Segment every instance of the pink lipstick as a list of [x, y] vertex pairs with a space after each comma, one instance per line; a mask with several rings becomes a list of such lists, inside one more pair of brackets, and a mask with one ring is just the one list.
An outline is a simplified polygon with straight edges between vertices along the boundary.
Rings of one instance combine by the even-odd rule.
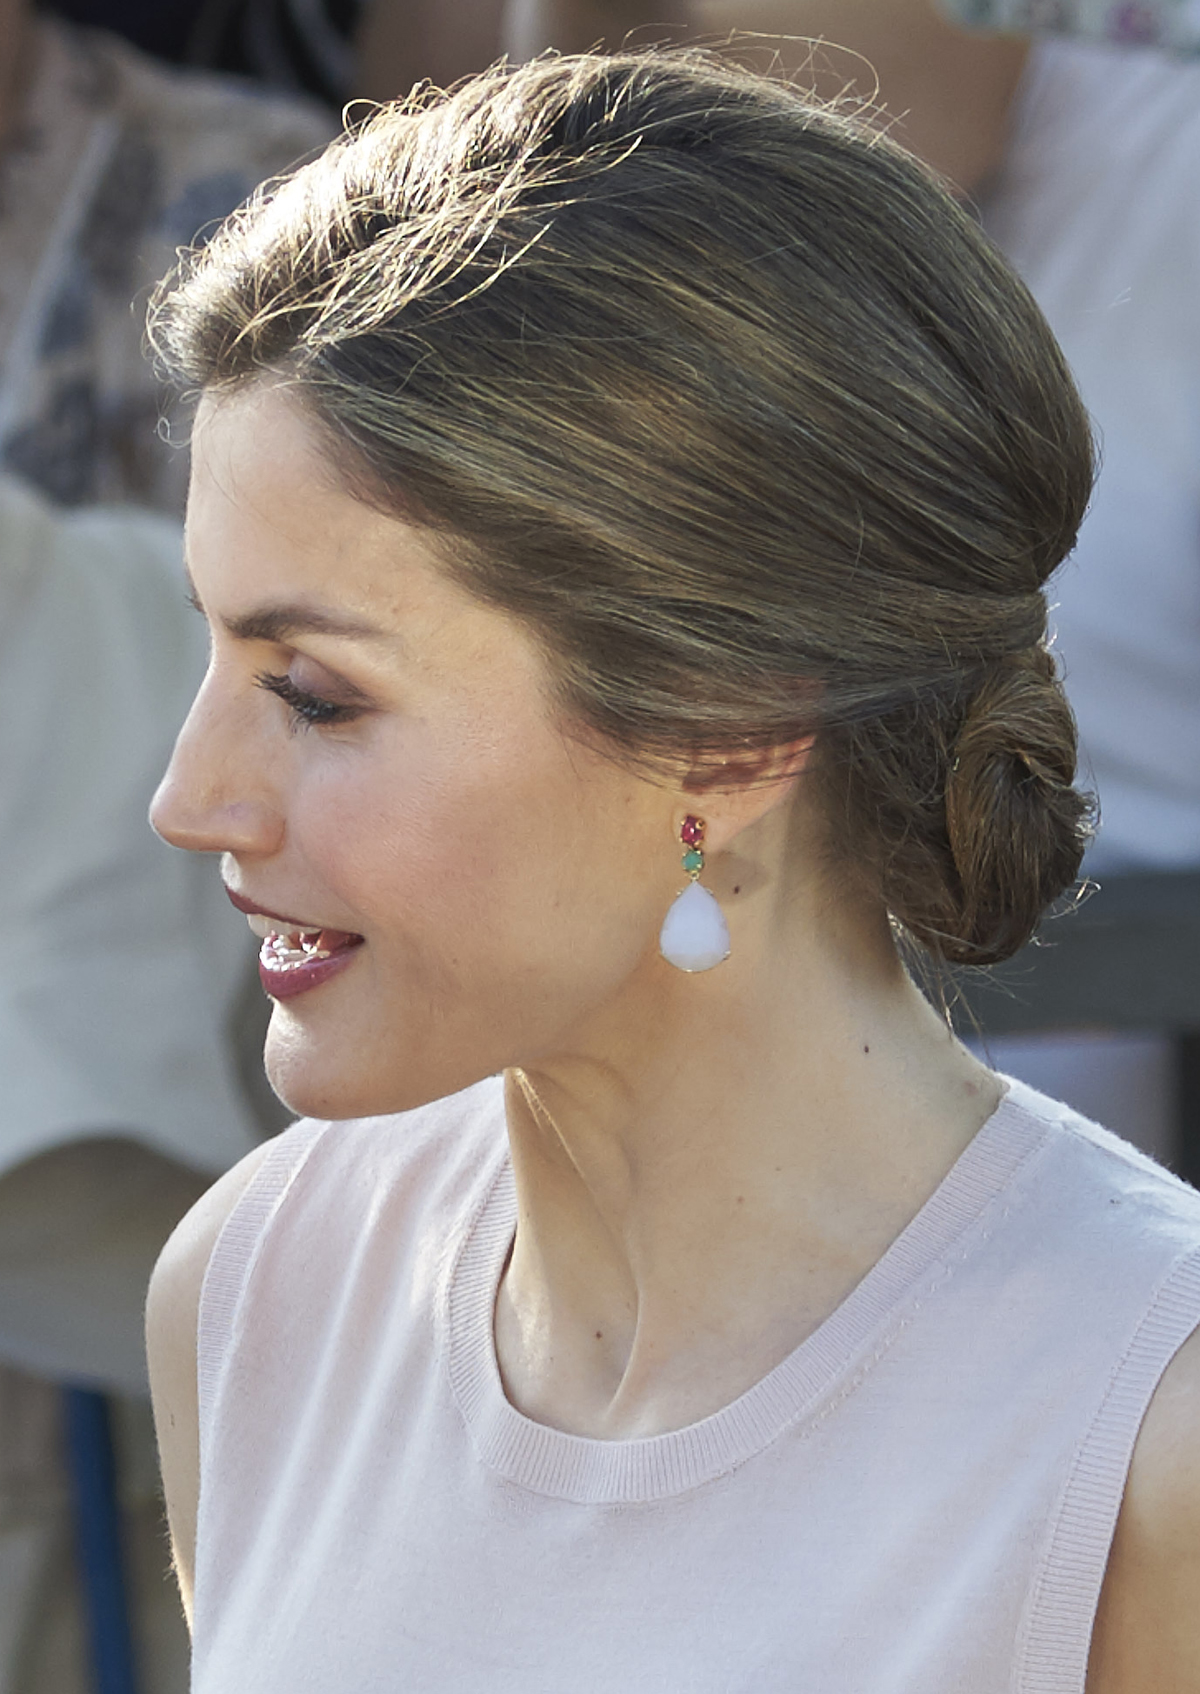
[[276, 1000], [292, 998], [330, 979], [350, 963], [364, 938], [358, 934], [325, 927], [264, 909], [249, 898], [226, 887], [227, 894], [234, 906], [247, 915], [252, 931], [260, 937], [259, 976], [266, 993]]

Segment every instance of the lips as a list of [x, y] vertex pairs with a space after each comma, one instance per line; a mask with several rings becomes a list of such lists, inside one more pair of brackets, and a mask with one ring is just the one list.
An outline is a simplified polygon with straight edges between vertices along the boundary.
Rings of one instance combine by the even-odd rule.
[[291, 998], [323, 983], [346, 967], [365, 940], [360, 934], [332, 928], [264, 909], [254, 901], [226, 887], [226, 892], [232, 904], [247, 916], [252, 931], [260, 938], [259, 975], [265, 991], [275, 999]]

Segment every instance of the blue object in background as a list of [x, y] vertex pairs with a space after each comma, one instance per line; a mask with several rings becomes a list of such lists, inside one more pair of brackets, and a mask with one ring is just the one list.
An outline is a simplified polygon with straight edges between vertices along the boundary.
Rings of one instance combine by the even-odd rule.
[[92, 1678], [95, 1694], [139, 1694], [129, 1615], [109, 1408], [104, 1396], [86, 1388], [63, 1389], [64, 1422], [79, 1566], [91, 1652]]

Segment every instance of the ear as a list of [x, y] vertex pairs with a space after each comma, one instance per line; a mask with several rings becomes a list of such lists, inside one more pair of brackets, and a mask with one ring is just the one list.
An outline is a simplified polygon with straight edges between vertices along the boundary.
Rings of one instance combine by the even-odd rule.
[[803, 774], [809, 767], [815, 736], [809, 735], [777, 746], [703, 755], [687, 770], [679, 791], [678, 825], [689, 812], [704, 818], [706, 847], [713, 852], [724, 850], [741, 832], [791, 800]]

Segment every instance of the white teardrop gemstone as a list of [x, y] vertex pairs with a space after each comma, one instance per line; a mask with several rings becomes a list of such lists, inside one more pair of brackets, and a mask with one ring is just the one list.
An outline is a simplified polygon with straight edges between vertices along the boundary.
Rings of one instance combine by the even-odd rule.
[[669, 908], [660, 933], [660, 952], [666, 960], [680, 970], [691, 973], [706, 971], [721, 963], [730, 954], [730, 938], [725, 916], [716, 898], [697, 882], [691, 882], [679, 895]]

